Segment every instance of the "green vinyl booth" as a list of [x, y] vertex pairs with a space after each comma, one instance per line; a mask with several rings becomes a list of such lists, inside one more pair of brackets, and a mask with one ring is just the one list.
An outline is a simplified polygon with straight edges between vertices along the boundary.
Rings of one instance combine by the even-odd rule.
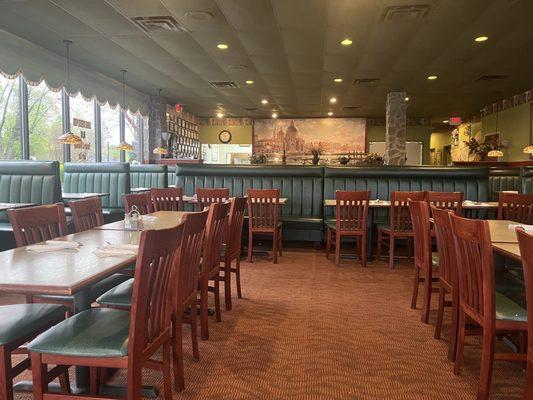
[[[50, 204], [57, 203], [62, 201], [59, 165], [58, 161], [0, 161], [0, 202], [5, 203], [19, 203]], [[0, 215], [0, 250], [4, 250], [16, 247], [11, 225], [8, 220], [7, 213], [3, 212]]]
[[280, 189], [280, 197], [288, 198], [287, 204], [281, 206], [281, 210], [283, 225], [283, 240], [291, 240], [320, 242], [322, 238], [323, 222], [323, 167], [287, 166], [258, 166], [252, 165], [242, 166], [194, 165], [180, 165], [176, 167], [176, 187], [182, 187], [185, 195], [194, 195], [197, 188], [228, 188], [231, 196], [245, 196], [249, 188], [260, 189], [267, 189], [276, 188]]
[[499, 192], [504, 191], [521, 191], [520, 182], [520, 168], [498, 168], [494, 167], [489, 169], [489, 199], [492, 201], [498, 201]]
[[131, 188], [166, 188], [168, 185], [168, 170], [167, 165], [147, 164], [130, 164], [130, 176]]
[[520, 179], [521, 193], [528, 194], [533, 194], [533, 167], [522, 167], [521, 170], [520, 175]]
[[130, 193], [130, 163], [64, 163], [63, 191], [67, 193], [109, 193], [109, 196], [101, 197], [102, 209], [106, 223], [120, 220], [124, 218], [124, 207], [123, 196]]
[[168, 165], [168, 170], [167, 174], [168, 180], [167, 179], [168, 185], [169, 186], [175, 186], [177, 181], [176, 168], [176, 166], [174, 165]]

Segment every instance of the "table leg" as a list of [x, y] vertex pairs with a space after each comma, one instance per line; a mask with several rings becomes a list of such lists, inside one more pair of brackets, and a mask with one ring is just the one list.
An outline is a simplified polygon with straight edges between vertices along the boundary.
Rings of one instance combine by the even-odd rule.
[[367, 258], [368, 262], [373, 260], [373, 255], [372, 248], [373, 250], [374, 222], [374, 209], [369, 207], [368, 214], [367, 240]]
[[[76, 367], [75, 382], [72, 388], [73, 393], [81, 393], [87, 391], [89, 384], [89, 367]], [[74, 314], [90, 309], [91, 305], [91, 301], [90, 297], [91, 291], [91, 287], [88, 287], [74, 294]]]

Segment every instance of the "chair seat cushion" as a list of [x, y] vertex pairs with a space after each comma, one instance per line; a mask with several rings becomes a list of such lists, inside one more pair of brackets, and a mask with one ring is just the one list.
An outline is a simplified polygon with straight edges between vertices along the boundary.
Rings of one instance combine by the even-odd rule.
[[101, 295], [96, 301], [103, 306], [114, 307], [129, 308], [131, 305], [131, 299], [133, 287], [134, 280], [135, 279], [131, 278], [122, 283]]
[[322, 230], [323, 222], [322, 218], [305, 217], [295, 216], [282, 216], [281, 220], [283, 223], [284, 229], [290, 230], [294, 229], [303, 230]]
[[68, 356], [91, 357], [120, 357], [127, 356], [128, 350], [130, 315], [129, 311], [101, 308], [93, 308], [81, 312], [63, 321], [40, 335], [31, 342], [28, 347], [30, 351], [42, 353]]
[[0, 345], [4, 345], [18, 339], [22, 339], [26, 337], [30, 337], [63, 319], [67, 310], [64, 306], [49, 304], [16, 304], [0, 306]]
[[506, 320], [520, 322], [527, 322], [527, 314], [526, 309], [522, 307], [505, 295], [495, 291], [496, 318], [498, 320]]
[[13, 229], [11, 223], [7, 221], [0, 221], [0, 232], [13, 232]]

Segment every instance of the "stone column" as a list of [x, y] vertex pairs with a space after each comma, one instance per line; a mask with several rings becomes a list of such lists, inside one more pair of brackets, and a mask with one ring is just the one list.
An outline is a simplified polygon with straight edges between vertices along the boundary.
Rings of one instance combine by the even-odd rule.
[[166, 99], [159, 96], [150, 96], [149, 121], [148, 133], [149, 131], [148, 145], [149, 159], [151, 163], [156, 159], [161, 157], [153, 154], [153, 150], [158, 147], [167, 145], [167, 143], [162, 143], [161, 132], [166, 131], [166, 105], [167, 107]]
[[407, 119], [406, 114], [406, 100], [405, 102], [406, 92], [392, 92], [387, 94], [386, 109], [386, 145], [385, 162], [389, 165], [405, 165], [406, 159], [406, 123]]

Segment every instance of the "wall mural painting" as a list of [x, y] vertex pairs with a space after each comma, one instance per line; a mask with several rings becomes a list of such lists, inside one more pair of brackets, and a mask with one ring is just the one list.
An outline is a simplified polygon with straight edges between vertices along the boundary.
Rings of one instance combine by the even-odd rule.
[[292, 158], [302, 157], [318, 150], [324, 156], [335, 156], [365, 152], [366, 132], [366, 119], [362, 118], [311, 118], [307, 119], [254, 119], [253, 153], [257, 155], [263, 154], [270, 158], [278, 156], [283, 153]]

